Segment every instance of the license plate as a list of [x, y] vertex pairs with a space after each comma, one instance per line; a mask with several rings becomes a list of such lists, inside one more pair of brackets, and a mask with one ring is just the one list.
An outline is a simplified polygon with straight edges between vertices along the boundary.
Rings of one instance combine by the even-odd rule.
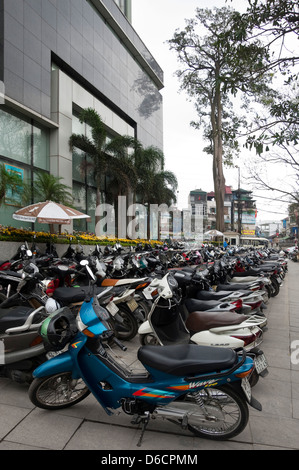
[[265, 370], [266, 368], [267, 370], [268, 364], [266, 358], [264, 354], [261, 354], [255, 358], [255, 367], [258, 374], [259, 374]]
[[242, 379], [241, 386], [243, 390], [248, 401], [249, 403], [251, 400], [251, 386], [247, 377], [246, 377]]
[[116, 315], [116, 313], [117, 313], [119, 309], [118, 308], [113, 301], [110, 301], [106, 306], [106, 308], [108, 311], [112, 316]]
[[127, 302], [127, 304], [129, 307], [132, 313], [133, 312], [134, 312], [138, 306], [138, 303], [134, 300], [136, 299], [131, 299], [131, 300]]

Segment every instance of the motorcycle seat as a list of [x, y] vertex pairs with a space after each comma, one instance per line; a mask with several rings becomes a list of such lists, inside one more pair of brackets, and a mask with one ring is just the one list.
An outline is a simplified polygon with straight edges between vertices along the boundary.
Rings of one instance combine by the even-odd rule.
[[9, 328], [14, 328], [23, 325], [27, 319], [30, 313], [34, 311], [34, 309], [29, 307], [23, 306], [15, 306], [8, 308], [0, 308], [0, 334], [3, 334]]
[[[79, 287], [60, 287], [55, 290], [53, 294], [53, 298], [58, 301], [60, 301], [64, 304], [74, 303], [77, 302], [84, 301], [86, 295], [89, 291], [90, 290], [89, 286], [81, 286]], [[105, 287], [96, 287], [96, 294], [99, 294], [108, 289]]]
[[227, 348], [205, 346], [190, 344], [181, 344], [177, 345], [169, 345], [161, 347], [153, 346], [144, 346], [138, 349], [138, 358], [141, 363], [151, 368], [156, 369], [165, 373], [178, 376], [195, 375], [204, 373], [215, 372], [228, 369], [232, 367], [236, 364], [238, 358], [237, 354], [233, 349]]
[[220, 290], [232, 291], [230, 290], [237, 291], [246, 289], [250, 289], [250, 284], [240, 283], [231, 283], [229, 284], [219, 284], [217, 287], [217, 292], [222, 291]]
[[194, 312], [189, 315], [186, 321], [186, 326], [192, 335], [193, 334], [202, 331], [208, 330], [211, 328], [226, 326], [238, 325], [247, 320], [248, 316], [229, 311], [227, 312]]
[[129, 285], [134, 287], [141, 283], [146, 281], [149, 278], [143, 277], [145, 278], [128, 278], [122, 279], [114, 278], [116, 279], [110, 278], [106, 278], [101, 282], [101, 286], [106, 286], [104, 287], [111, 286], [122, 286], [126, 285], [129, 286]]
[[[226, 290], [214, 292], [216, 291], [206, 291], [202, 290], [202, 291], [197, 292], [196, 297], [199, 300], [220, 300], [230, 295], [235, 293], [236, 291], [230, 290], [232, 291], [224, 291]], [[244, 290], [240, 291], [239, 292], [243, 295], [239, 296], [241, 297], [245, 295], [249, 295], [252, 294], [252, 291], [248, 290]]]
[[229, 306], [229, 302], [222, 302], [219, 300], [200, 300], [192, 298], [187, 298], [184, 303], [189, 313], [190, 312], [199, 311], [203, 311], [218, 307], [221, 305], [226, 308]]

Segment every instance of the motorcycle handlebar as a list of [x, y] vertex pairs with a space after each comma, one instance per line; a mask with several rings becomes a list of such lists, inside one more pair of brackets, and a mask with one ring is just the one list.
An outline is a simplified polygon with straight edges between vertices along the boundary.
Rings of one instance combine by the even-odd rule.
[[126, 351], [127, 349], [127, 347], [122, 344], [117, 338], [113, 337], [113, 341], [121, 350]]

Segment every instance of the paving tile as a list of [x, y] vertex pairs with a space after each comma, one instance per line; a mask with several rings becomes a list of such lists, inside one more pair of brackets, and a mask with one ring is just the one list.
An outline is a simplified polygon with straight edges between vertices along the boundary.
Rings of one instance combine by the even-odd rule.
[[1, 415], [0, 424], [0, 439], [2, 439], [13, 429], [30, 413], [30, 410], [21, 407], [4, 405], [0, 404], [0, 417]]
[[78, 418], [63, 416], [55, 412], [47, 412], [43, 410], [35, 409], [24, 419], [20, 422], [18, 426], [11, 431], [6, 437], [7, 441], [19, 443], [40, 448], [62, 450], [67, 443], [82, 422], [82, 420]]

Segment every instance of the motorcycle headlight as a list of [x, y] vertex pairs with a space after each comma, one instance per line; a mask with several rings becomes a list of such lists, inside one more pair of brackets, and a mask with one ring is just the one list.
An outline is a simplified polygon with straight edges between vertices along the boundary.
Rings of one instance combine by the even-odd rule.
[[83, 331], [88, 327], [83, 323], [83, 322], [80, 315], [80, 311], [77, 315], [76, 319], [78, 330], [82, 332]]

